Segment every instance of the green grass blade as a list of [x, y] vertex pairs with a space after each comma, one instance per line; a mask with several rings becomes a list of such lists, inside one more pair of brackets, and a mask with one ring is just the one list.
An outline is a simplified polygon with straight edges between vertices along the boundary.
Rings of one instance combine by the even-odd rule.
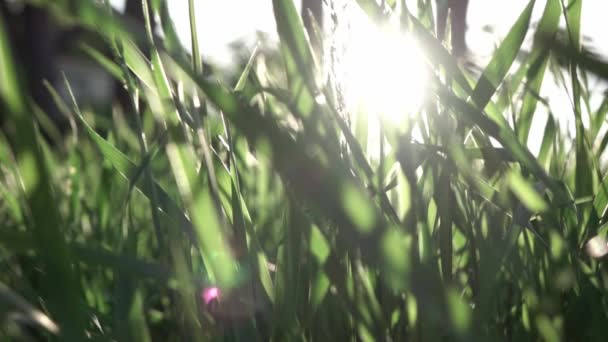
[[19, 132], [12, 138], [12, 145], [28, 207], [28, 225], [37, 247], [39, 261], [44, 270], [42, 286], [52, 318], [57, 320], [62, 338], [68, 341], [79, 341], [84, 339], [86, 316], [84, 309], [82, 288], [72, 267], [73, 259], [65, 240], [63, 220], [57, 207], [50, 173], [38, 141], [38, 135], [32, 115], [32, 107], [24, 93], [20, 81], [14, 71], [18, 70], [12, 59], [4, 24], [4, 20], [0, 17], [0, 74], [4, 81], [0, 86], [0, 97], [6, 105], [5, 110], [10, 117], [14, 132]]
[[[569, 67], [572, 85], [573, 107], [575, 117], [576, 133], [576, 161], [575, 184], [575, 197], [581, 197], [588, 196], [593, 194], [593, 166], [589, 155], [590, 151], [582, 119], [582, 111], [581, 100], [582, 90], [578, 75], [577, 64], [572, 60]], [[581, 24], [582, 0], [571, 0], [564, 9], [566, 16], [566, 24], [570, 43], [573, 49], [577, 51], [581, 51]]]
[[194, 0], [189, 0], [188, 2], [191, 42], [193, 65], [194, 72], [198, 74], [202, 74], [202, 66], [203, 68], [202, 60], [200, 52], [198, 34], [196, 16], [195, 5]]
[[58, 325], [46, 315], [28, 302], [21, 296], [3, 283], [0, 281], [0, 306], [3, 309], [8, 306], [16, 309], [24, 315], [25, 319], [38, 325], [54, 335], [58, 334], [60, 330]]
[[521, 143], [527, 143], [529, 131], [532, 124], [532, 120], [537, 106], [538, 98], [535, 94], [540, 94], [540, 89], [542, 84], [549, 59], [548, 49], [544, 41], [547, 37], [552, 37], [557, 30], [558, 25], [561, 12], [560, 7], [559, 0], [548, 0], [534, 38], [533, 48], [527, 63], [528, 63], [527, 77], [528, 83], [527, 91], [525, 93], [521, 110], [517, 119], [518, 137]]
[[[136, 175], [141, 173], [141, 167], [139, 167], [126, 156], [92, 129], [77, 110], [77, 118], [85, 130], [96, 145], [104, 158], [109, 161], [112, 165], [119, 173], [123, 177], [127, 180], [135, 179]], [[183, 229], [185, 233], [193, 239], [195, 239], [195, 236], [192, 224], [183, 211], [176, 203], [158, 183], [154, 182], [154, 190], [149, 186], [147, 182], [143, 182], [136, 187], [147, 197], [151, 198], [153, 190], [158, 194], [159, 205], [164, 214], [177, 223], [179, 227]]]
[[101, 53], [91, 46], [85, 43], [80, 44], [80, 48], [95, 61], [100, 65], [115, 78], [118, 80], [122, 80], [123, 75], [121, 70], [119, 66], [113, 61]]
[[[499, 47], [494, 54], [492, 59], [482, 74], [474, 89], [473, 93], [471, 97], [473, 102], [478, 108], [484, 110], [491, 98], [505, 78], [510, 68], [518, 54], [528, 29], [535, 1], [531, 0], [528, 4], [519, 17]], [[493, 120], [503, 127], [507, 126], [504, 116], [492, 116]]]
[[549, 114], [547, 120], [544, 131], [543, 139], [541, 145], [538, 156], [539, 163], [545, 167], [549, 165], [551, 147], [553, 143], [556, 132], [556, 128], [555, 121], [551, 114]]
[[544, 170], [538, 163], [536, 159], [526, 147], [521, 145], [512, 130], [502, 127], [497, 124], [471, 105], [458, 98], [446, 89], [442, 85], [438, 85], [436, 90], [439, 97], [441, 98], [467, 120], [474, 124], [479, 126], [483, 131], [497, 140], [512, 154], [513, 158], [517, 160], [527, 169], [546, 184], [559, 198], [563, 198], [562, 191], [556, 186], [555, 182]]
[[315, 74], [315, 67], [313, 53], [305, 34], [304, 26], [292, 0], [273, 0], [273, 6], [277, 29], [281, 42], [284, 46], [283, 52], [288, 54], [292, 58], [294, 63], [308, 90], [312, 92], [316, 89]]

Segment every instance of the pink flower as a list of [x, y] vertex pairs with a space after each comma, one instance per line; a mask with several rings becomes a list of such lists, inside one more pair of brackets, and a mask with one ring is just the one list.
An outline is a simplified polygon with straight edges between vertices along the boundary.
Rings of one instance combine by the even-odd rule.
[[220, 291], [219, 288], [215, 287], [206, 287], [208, 288], [204, 288], [201, 294], [201, 296], [205, 304], [205, 305], [209, 305], [212, 301], [217, 300], [219, 300], [220, 295]]

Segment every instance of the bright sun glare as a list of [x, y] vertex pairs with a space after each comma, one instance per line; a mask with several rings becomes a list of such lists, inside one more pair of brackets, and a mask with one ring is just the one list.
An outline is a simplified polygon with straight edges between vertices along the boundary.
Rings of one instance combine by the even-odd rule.
[[351, 109], [377, 115], [391, 123], [399, 123], [403, 118], [417, 110], [420, 106], [425, 93], [426, 75], [426, 68], [421, 51], [412, 37], [402, 33], [393, 25], [382, 28], [375, 24], [363, 13], [353, 13], [352, 20], [350, 24], [350, 38], [347, 44], [343, 62], [344, 97], [347, 104]]

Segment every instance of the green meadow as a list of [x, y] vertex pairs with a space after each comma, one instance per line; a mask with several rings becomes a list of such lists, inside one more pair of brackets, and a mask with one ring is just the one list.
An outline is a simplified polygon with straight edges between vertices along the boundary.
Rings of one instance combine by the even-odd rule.
[[[341, 62], [322, 57], [331, 50], [331, 34], [313, 19], [308, 31], [292, 0], [272, 0], [280, 44], [274, 48], [263, 45], [246, 53], [229, 71], [206, 61], [195, 29], [200, 21], [190, 0], [191, 47], [181, 46], [168, 11], [169, 1], [143, 0], [144, 21], [135, 26], [103, 1], [29, 1], [50, 12], [59, 26], [80, 28], [90, 33], [73, 43], [72, 53], [104, 69], [127, 95], [94, 105], [79, 100], [77, 87], [67, 76], [45, 87], [68, 126], [61, 131], [34, 100], [25, 81], [25, 67], [11, 46], [8, 23], [0, 16], [0, 110], [3, 120], [0, 136], [0, 341], [604, 341], [608, 332], [608, 273], [604, 265], [607, 252], [608, 182], [605, 163], [607, 97], [595, 102], [590, 77], [608, 79], [608, 64], [582, 47], [582, 0], [529, 1], [486, 65], [474, 71], [450, 53], [450, 31], [445, 41], [437, 40], [435, 1], [419, 0], [417, 8], [408, 8], [403, 1], [358, 0], [355, 4], [380, 28], [396, 22], [417, 44], [425, 77], [423, 99], [407, 113], [396, 105], [397, 119], [381, 115], [389, 101], [408, 97], [413, 68], [389, 82], [376, 76], [359, 81], [381, 101], [354, 108], [345, 101], [341, 89], [349, 83], [332, 72]], [[566, 135], [559, 119], [548, 108], [540, 86], [560, 77], [576, 134]], [[407, 58], [391, 58], [390, 53], [363, 66], [371, 76], [392, 67], [415, 62]], [[533, 9], [543, 12], [537, 25], [530, 23]], [[521, 47], [534, 26], [531, 48]], [[528, 147], [533, 138], [541, 146], [533, 154]], [[532, 129], [535, 118], [543, 129]]]

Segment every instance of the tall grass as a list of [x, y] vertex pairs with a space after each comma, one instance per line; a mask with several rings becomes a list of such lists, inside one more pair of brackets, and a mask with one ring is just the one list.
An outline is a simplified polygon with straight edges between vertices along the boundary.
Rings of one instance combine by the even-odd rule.
[[[100, 41], [77, 43], [82, 52], [123, 83], [131, 98], [126, 109], [113, 105], [112, 121], [104, 125], [103, 114], [49, 86], [49, 94], [73, 123], [73, 130], [58, 144], [50, 145], [40, 132], [46, 127], [35, 119], [36, 107], [21, 82], [22, 68], [9, 47], [5, 24], [0, 21], [0, 105], [7, 118], [0, 140], [0, 268], [0, 340], [42, 339], [75, 341], [290, 340], [403, 340], [426, 341], [449, 340], [604, 340], [608, 321], [607, 273], [604, 264], [608, 188], [600, 162], [608, 141], [604, 132], [606, 99], [597, 107], [591, 106], [587, 69], [607, 78], [608, 66], [581, 50], [581, 0], [529, 2], [479, 77], [462, 68], [436, 36], [430, 1], [421, 1], [416, 17], [404, 6], [383, 8], [371, 0], [357, 2], [377, 22], [395, 14], [424, 49], [431, 75], [425, 106], [400, 125], [381, 125], [381, 151], [371, 154], [366, 120], [345, 114], [334, 86], [320, 81], [323, 68], [308, 40], [300, 18], [291, 0], [272, 0], [281, 45], [278, 51], [257, 49], [235, 74], [224, 74], [201, 63], [206, 47], [197, 45], [195, 1], [189, 1], [193, 54], [178, 45], [167, 9], [169, 2], [144, 0], [145, 26], [129, 30], [121, 15], [93, 1], [33, 1], [52, 11], [59, 21], [93, 30]], [[567, 71], [576, 131], [571, 150], [551, 113], [542, 132], [530, 131], [542, 103], [538, 93], [548, 74]], [[534, 7], [545, 6], [529, 53], [521, 54]], [[554, 42], [560, 18], [567, 19], [567, 41]], [[526, 146], [531, 135], [542, 136], [540, 151], [533, 155]], [[202, 294], [219, 288], [219, 297], [207, 303]], [[67, 78], [60, 87], [73, 94]], [[412, 139], [414, 128], [421, 132], [419, 140]]]

